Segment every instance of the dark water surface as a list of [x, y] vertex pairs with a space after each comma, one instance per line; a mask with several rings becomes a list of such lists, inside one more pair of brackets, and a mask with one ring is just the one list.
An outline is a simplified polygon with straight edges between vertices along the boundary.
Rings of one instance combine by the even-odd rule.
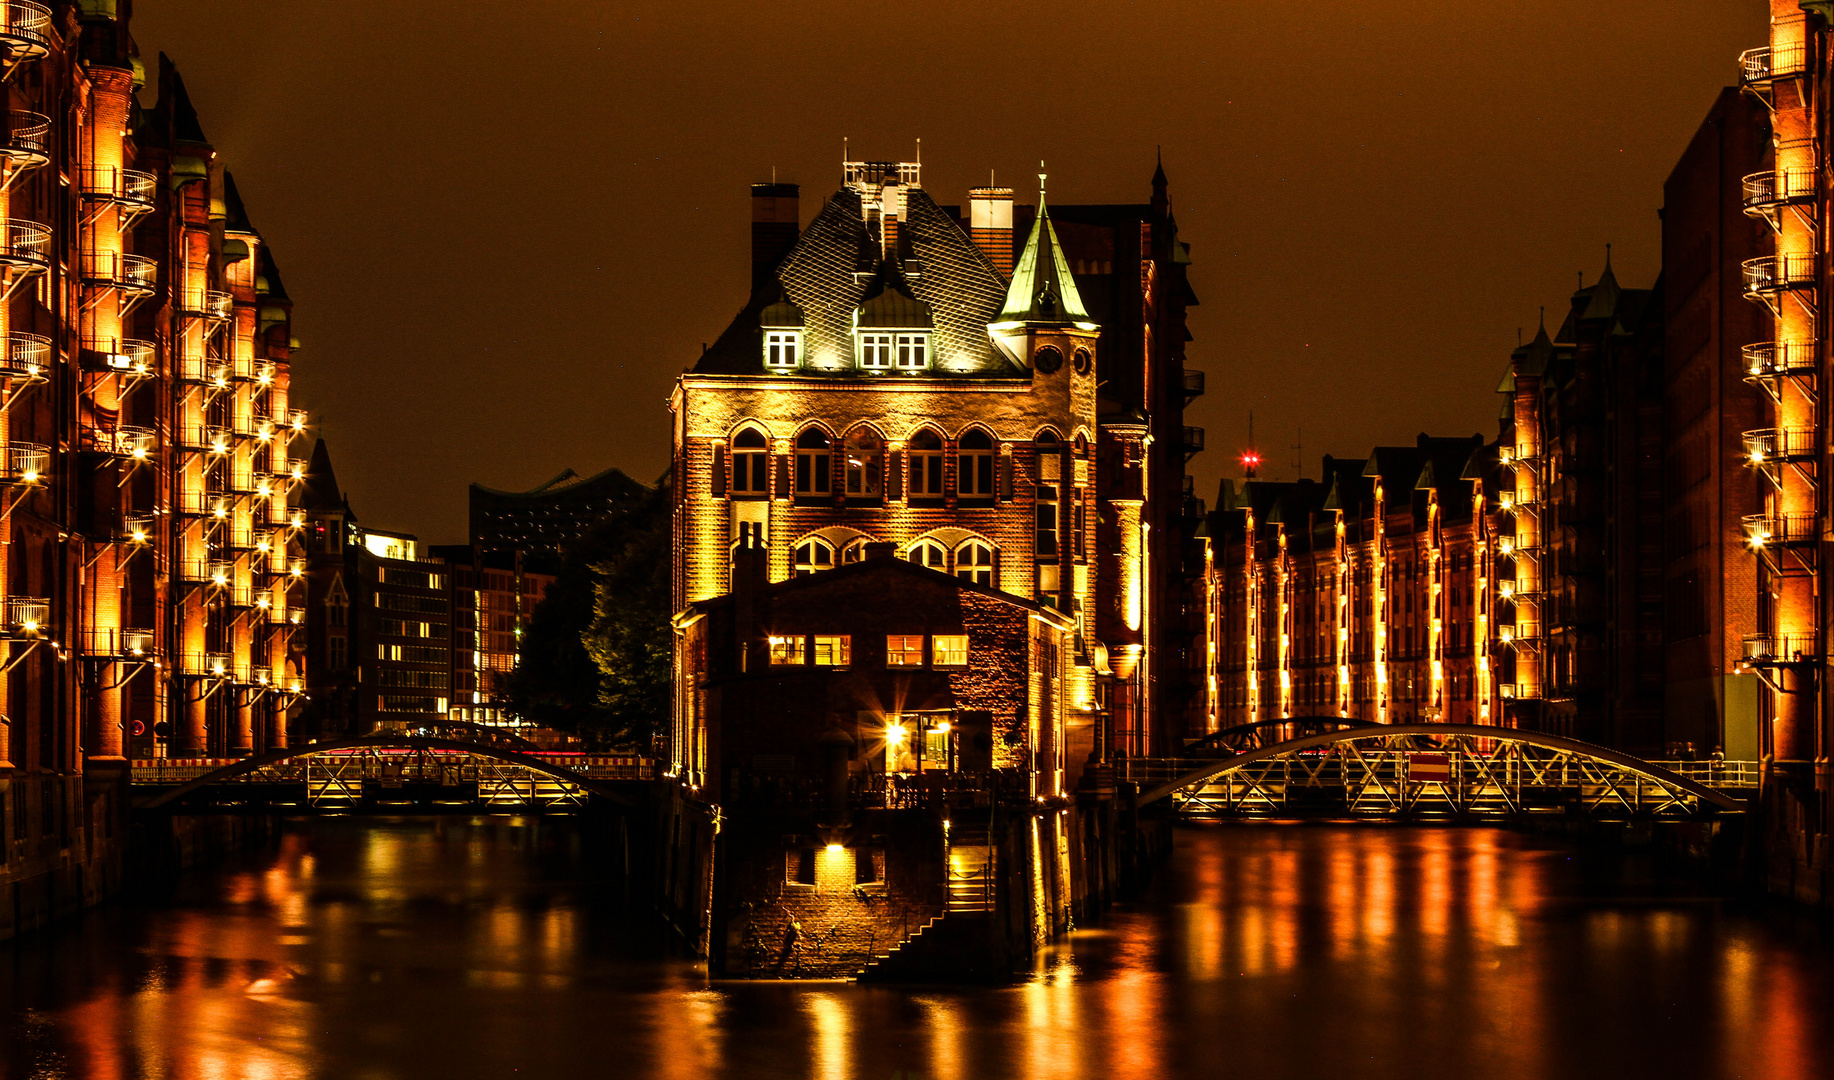
[[1475, 829], [1241, 826], [1181, 830], [1175, 856], [1149, 894], [1046, 954], [1030, 982], [1001, 989], [893, 989], [833, 984], [711, 983], [582, 885], [570, 823], [496, 819], [298, 822], [273, 852], [191, 878], [170, 898], [113, 905], [32, 940], [0, 947], [0, 1078], [373, 1079], [491, 1077], [1151, 1078], [1806, 1077], [1834, 1074], [1834, 964], [1821, 925], [1777, 910], [1740, 909], [1695, 890], [1507, 832]]

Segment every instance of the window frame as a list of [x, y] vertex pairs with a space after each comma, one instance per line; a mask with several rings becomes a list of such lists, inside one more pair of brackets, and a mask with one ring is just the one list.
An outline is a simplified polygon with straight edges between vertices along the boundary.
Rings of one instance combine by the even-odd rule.
[[[827, 635], [817, 634], [812, 636], [810, 651], [810, 662], [811, 666], [843, 668], [851, 666], [851, 635]], [[823, 659], [825, 649], [828, 659]]]
[[968, 667], [969, 637], [965, 632], [961, 634], [940, 634], [931, 636], [932, 666], [939, 668], [964, 668]]
[[981, 428], [974, 428], [964, 434], [957, 444], [957, 482], [956, 493], [958, 498], [973, 500], [994, 500], [997, 492], [997, 474], [994, 463], [998, 452], [997, 442]]
[[930, 363], [930, 333], [926, 331], [900, 331], [894, 335], [893, 366], [897, 371], [919, 371], [928, 370]]
[[[767, 329], [764, 333], [764, 362], [767, 367], [780, 370], [786, 370], [799, 366], [801, 350], [801, 331], [784, 329]], [[779, 350], [787, 350], [787, 357], [779, 357]]]
[[[994, 587], [998, 563], [998, 549], [984, 540], [971, 538], [957, 545], [952, 555], [951, 573], [956, 577], [984, 587]], [[984, 552], [988, 558], [986, 562], [972, 562], [964, 564], [963, 555], [972, 552]], [[986, 580], [979, 580], [984, 573]]]
[[[798, 542], [793, 551], [793, 564], [792, 573], [794, 577], [810, 576], [814, 574], [834, 569], [836, 565], [836, 554], [832, 544], [818, 536], [809, 536]], [[825, 552], [827, 556], [825, 560], [812, 557], [819, 552]], [[805, 558], [805, 550], [809, 557]]]
[[888, 669], [916, 669], [924, 666], [924, 634], [887, 634], [886, 639], [886, 665]]
[[769, 653], [768, 666], [775, 667], [808, 666], [808, 644], [806, 635], [770, 635], [767, 639]]
[[884, 444], [874, 431], [861, 427], [849, 432], [842, 444], [843, 492], [848, 499], [874, 500], [884, 498]]
[[[754, 427], [745, 427], [734, 435], [729, 451], [731, 461], [730, 492], [736, 496], [763, 496], [769, 493], [769, 439], [763, 432]], [[746, 441], [748, 436], [756, 437], [757, 443]]]
[[[944, 441], [933, 429], [923, 428], [913, 435], [906, 445], [906, 456], [909, 462], [909, 477], [908, 498], [913, 499], [944, 499], [947, 494], [945, 460], [947, 451]], [[926, 445], [932, 439], [935, 445]], [[929, 481], [933, 481], [934, 487], [929, 486]]]
[[[797, 437], [795, 448], [794, 494], [801, 498], [821, 498], [832, 494], [832, 439], [824, 429], [811, 426]], [[819, 437], [822, 444], [818, 447], [810, 444], [811, 437]]]
[[[905, 552], [905, 559], [923, 567], [945, 573], [950, 572], [950, 551], [941, 542], [931, 538], [925, 538], [912, 543]], [[934, 551], [937, 557], [935, 562], [917, 557], [919, 552]]]
[[890, 372], [893, 368], [896, 346], [896, 333], [874, 329], [858, 331], [856, 335], [856, 364], [859, 369], [874, 372]]

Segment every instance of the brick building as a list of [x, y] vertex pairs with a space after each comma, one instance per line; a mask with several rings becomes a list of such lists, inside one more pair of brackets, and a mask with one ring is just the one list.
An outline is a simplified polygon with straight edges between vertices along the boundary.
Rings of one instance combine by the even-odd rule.
[[298, 471], [287, 450], [306, 420], [290, 403], [291, 307], [271, 249], [249, 218], [224, 163], [207, 139], [175, 67], [161, 57], [149, 107], [138, 100], [147, 74], [129, 28], [129, 5], [14, 0], [0, 14], [10, 116], [0, 142], [0, 361], [0, 493], [3, 497], [0, 631], [9, 652], [0, 703], [0, 936], [106, 893], [118, 879], [129, 757], [235, 756], [284, 745], [304, 675], [295, 633], [297, 524], [288, 500]]
[[518, 663], [524, 629], [556, 577], [532, 568], [543, 563], [516, 551], [487, 550], [476, 544], [434, 546], [429, 552], [446, 564], [450, 579], [452, 610], [451, 653], [452, 672], [449, 717], [456, 721], [502, 727], [510, 722], [499, 703], [507, 693], [506, 681]]

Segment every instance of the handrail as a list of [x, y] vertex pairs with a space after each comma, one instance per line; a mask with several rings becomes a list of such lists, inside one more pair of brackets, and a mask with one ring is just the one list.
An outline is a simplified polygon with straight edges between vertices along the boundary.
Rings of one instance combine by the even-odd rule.
[[14, 441], [4, 445], [4, 454], [0, 461], [0, 482], [12, 483], [37, 484], [49, 469], [50, 453], [48, 446], [35, 443]]
[[1742, 436], [1748, 460], [1756, 466], [1771, 460], [1788, 460], [1815, 456], [1817, 444], [1814, 428], [1764, 428], [1745, 431]]
[[1768, 170], [1747, 175], [1742, 180], [1744, 205], [1749, 209], [1763, 208], [1788, 203], [1812, 199], [1816, 192], [1816, 172], [1812, 169], [1794, 168]]
[[1744, 515], [1742, 521], [1748, 544], [1755, 548], [1771, 543], [1797, 543], [1812, 542], [1817, 539], [1817, 515], [1812, 512], [1787, 512], [1782, 513]]
[[46, 598], [14, 596], [5, 599], [5, 628], [10, 633], [17, 633], [26, 637], [35, 637], [50, 623], [50, 600]]
[[0, 218], [0, 260], [37, 272], [47, 269], [51, 244], [51, 231], [48, 226], [32, 221], [16, 218]]
[[35, 159], [41, 165], [48, 157], [48, 136], [51, 126], [50, 118], [34, 111], [13, 109], [8, 111], [8, 129], [4, 145], [9, 155]]
[[52, 12], [45, 5], [27, 0], [5, 0], [0, 6], [0, 43], [5, 43], [19, 60], [36, 60], [48, 54], [50, 46], [49, 34], [52, 24]]
[[156, 652], [154, 631], [150, 629], [134, 629], [113, 628], [101, 630], [93, 629], [84, 631], [79, 646], [84, 655], [114, 657], [141, 657], [151, 655]]
[[47, 376], [49, 360], [53, 345], [49, 338], [41, 335], [19, 332], [10, 332], [6, 335], [4, 355], [0, 355], [0, 375], [32, 381], [42, 380]]
[[1757, 295], [1789, 289], [1811, 287], [1815, 279], [1815, 257], [1810, 254], [1790, 254], [1761, 256], [1745, 260], [1742, 264], [1744, 291], [1747, 295]]
[[1816, 367], [1813, 345], [1808, 342], [1760, 342], [1743, 346], [1741, 351], [1748, 377], [1759, 377], [1803, 371], [1813, 372]]
[[1756, 662], [1781, 660], [1785, 662], [1799, 661], [1805, 657], [1812, 658], [1817, 654], [1816, 640], [1814, 634], [1757, 634], [1744, 636], [1741, 643], [1741, 658], [1747, 662]]

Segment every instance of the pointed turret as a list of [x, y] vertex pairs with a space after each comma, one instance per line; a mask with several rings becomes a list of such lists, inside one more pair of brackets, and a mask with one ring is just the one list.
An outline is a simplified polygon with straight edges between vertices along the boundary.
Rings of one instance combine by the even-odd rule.
[[1088, 322], [1089, 316], [1068, 266], [1049, 216], [1043, 184], [1046, 175], [1041, 173], [1038, 215], [1010, 282], [998, 322], [1049, 325], [1068, 325]]
[[1169, 208], [1168, 181], [1163, 166], [1162, 149], [1156, 152], [1156, 168], [1152, 181], [1152, 194], [1151, 208], [1155, 215], [1162, 217], [1167, 216]]

